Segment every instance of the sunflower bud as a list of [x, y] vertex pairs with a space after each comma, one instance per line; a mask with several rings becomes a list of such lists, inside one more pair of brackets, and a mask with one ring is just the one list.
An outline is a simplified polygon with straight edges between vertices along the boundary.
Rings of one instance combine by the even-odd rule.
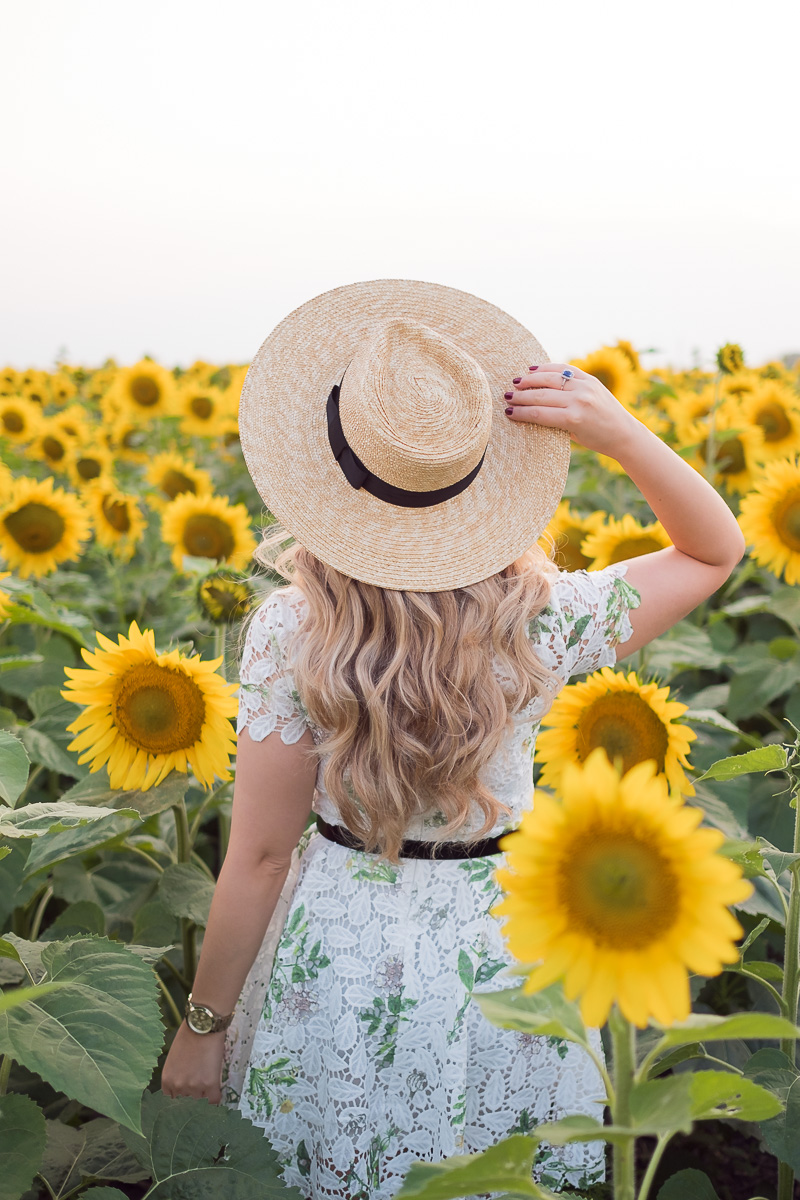
[[744, 368], [744, 357], [742, 349], [738, 344], [732, 343], [727, 343], [718, 350], [716, 358], [719, 370], [726, 374], [734, 374]]
[[254, 590], [245, 576], [237, 572], [221, 570], [213, 572], [202, 579], [198, 584], [197, 593], [198, 602], [204, 614], [217, 624], [228, 624], [244, 617], [251, 607], [254, 595]]

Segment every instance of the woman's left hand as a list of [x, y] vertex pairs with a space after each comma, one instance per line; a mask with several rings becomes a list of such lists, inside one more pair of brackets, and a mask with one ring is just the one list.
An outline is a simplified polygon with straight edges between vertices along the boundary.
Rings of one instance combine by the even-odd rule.
[[[506, 405], [514, 410], [508, 416], [512, 421], [538, 424], [567, 430], [577, 442], [589, 449], [614, 457], [621, 439], [631, 427], [640, 423], [595, 376], [569, 364], [548, 362], [527, 373], [511, 384], [505, 395]], [[562, 372], [567, 368], [574, 373], [565, 384]]]

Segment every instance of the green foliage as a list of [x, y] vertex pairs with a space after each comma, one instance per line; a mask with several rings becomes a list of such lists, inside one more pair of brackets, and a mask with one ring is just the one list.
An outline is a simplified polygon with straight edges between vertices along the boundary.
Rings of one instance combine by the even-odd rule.
[[670, 1177], [658, 1192], [657, 1200], [719, 1200], [716, 1191], [705, 1173], [694, 1169], [685, 1169]]
[[7, 731], [0, 729], [0, 800], [12, 806], [16, 803], [26, 784], [29, 772], [30, 762], [24, 746], [19, 740]]
[[42, 1160], [46, 1141], [45, 1119], [38, 1105], [25, 1095], [0, 1095], [0, 1200], [17, 1200], [30, 1186]]
[[401, 1188], [396, 1194], [398, 1200], [450, 1200], [457, 1197], [470, 1196], [478, 1192], [505, 1189], [516, 1195], [532, 1197], [536, 1200], [542, 1200], [553, 1195], [548, 1189], [534, 1183], [531, 1177], [537, 1138], [517, 1133], [481, 1153], [453, 1156], [435, 1164], [415, 1163], [406, 1174]]

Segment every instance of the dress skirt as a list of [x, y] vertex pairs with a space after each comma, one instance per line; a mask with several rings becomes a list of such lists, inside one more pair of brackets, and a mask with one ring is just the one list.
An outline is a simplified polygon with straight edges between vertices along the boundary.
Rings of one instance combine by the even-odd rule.
[[[414, 1161], [436, 1162], [451, 1155], [481, 1151], [514, 1132], [534, 1132], [536, 1124], [580, 1112], [602, 1121], [604, 1086], [596, 1066], [581, 1048], [557, 1038], [501, 1029], [489, 1023], [467, 993], [519, 985], [521, 979], [506, 972], [515, 962], [502, 939], [502, 922], [488, 911], [503, 895], [491, 876], [506, 856], [451, 860], [404, 859], [396, 866], [326, 839], [312, 826], [301, 838], [259, 954], [245, 984], [226, 1043], [223, 1099], [264, 1131], [278, 1156], [283, 1180], [310, 1200], [390, 1200]], [[603, 1142], [559, 1146], [539, 1145], [532, 1178], [553, 1188], [586, 1187], [605, 1178]], [[590, 1030], [593, 1048], [602, 1054], [599, 1031]]]

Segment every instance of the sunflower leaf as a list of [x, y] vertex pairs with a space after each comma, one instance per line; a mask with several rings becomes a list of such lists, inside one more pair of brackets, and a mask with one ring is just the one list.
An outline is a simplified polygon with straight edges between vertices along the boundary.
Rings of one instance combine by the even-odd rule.
[[400, 1189], [396, 1194], [398, 1200], [446, 1200], [504, 1188], [514, 1195], [525, 1195], [539, 1199], [553, 1194], [532, 1181], [533, 1160], [538, 1138], [527, 1134], [514, 1134], [481, 1152], [451, 1156], [436, 1163], [415, 1163], [408, 1169]]
[[13, 807], [24, 789], [28, 778], [30, 763], [25, 747], [14, 735], [4, 730], [0, 730], [0, 800]]
[[134, 809], [143, 819], [161, 812], [179, 803], [183, 799], [191, 781], [190, 774], [172, 771], [161, 784], [144, 791], [139, 789], [123, 790], [110, 786], [107, 770], [104, 766], [100, 771], [88, 775], [63, 794], [62, 801], [90, 806], [105, 806], [110, 809]]
[[124, 946], [104, 938], [81, 936], [44, 945], [40, 954], [48, 983], [58, 983], [56, 991], [37, 985], [28, 1001], [0, 1015], [0, 1053], [8, 1054], [44, 1079], [51, 1087], [134, 1130], [140, 1130], [141, 1094], [149, 1081], [163, 1042], [164, 1033], [157, 997], [157, 985], [152, 969]]
[[705, 779], [727, 780], [737, 778], [745, 774], [769, 771], [786, 768], [788, 761], [787, 751], [783, 745], [771, 744], [742, 754], [718, 760], [702, 775], [698, 777], [698, 782]]
[[280, 1180], [278, 1159], [267, 1137], [236, 1110], [210, 1104], [207, 1100], [184, 1097], [172, 1100], [163, 1094], [145, 1092], [142, 1103], [142, 1132], [135, 1134], [123, 1129], [123, 1138], [142, 1164], [152, 1172], [153, 1182], [148, 1194], [151, 1200], [173, 1200], [189, 1195], [195, 1200], [216, 1200], [223, 1195], [228, 1200], [301, 1200], [301, 1192]]
[[37, 838], [32, 845], [26, 867], [26, 876], [30, 876], [63, 860], [109, 844], [122, 837], [131, 827], [131, 818], [138, 822], [138, 813], [129, 809], [108, 813], [103, 810], [82, 809], [84, 813], [96, 814], [103, 813], [97, 819], [72, 823], [66, 828], [53, 828], [48, 836]]
[[707, 1175], [703, 1172], [693, 1168], [682, 1170], [671, 1176], [660, 1189], [657, 1196], [657, 1200], [719, 1200], [713, 1185]]
[[0, 1200], [16, 1200], [29, 1188], [38, 1169], [45, 1149], [46, 1133], [45, 1118], [40, 1108], [28, 1096], [21, 1094], [0, 1095]]
[[532, 994], [525, 994], [521, 986], [484, 993], [472, 993], [472, 999], [477, 1003], [485, 1017], [492, 1023], [502, 1028], [513, 1029], [532, 1034], [559, 1037], [586, 1047], [588, 1043], [586, 1030], [577, 1006], [566, 999], [559, 982]]
[[768, 1148], [779, 1160], [788, 1164], [796, 1173], [800, 1173], [800, 1072], [787, 1056], [773, 1047], [757, 1052], [744, 1067], [745, 1077], [768, 1089], [782, 1104], [783, 1109], [770, 1119], [761, 1119], [761, 1133]]
[[47, 1120], [47, 1144], [40, 1172], [56, 1195], [62, 1195], [80, 1186], [81, 1182], [88, 1177], [134, 1183], [149, 1178], [149, 1172], [141, 1166], [124, 1141], [119, 1123], [106, 1118], [93, 1118], [76, 1128], [59, 1120]]
[[159, 878], [159, 897], [166, 910], [174, 916], [187, 918], [204, 927], [207, 923], [209, 910], [214, 891], [214, 882], [194, 863], [169, 864]]
[[676, 1023], [664, 1030], [658, 1046], [659, 1051], [678, 1046], [702, 1042], [744, 1038], [763, 1039], [777, 1039], [800, 1038], [800, 1028], [782, 1016], [761, 1012], [744, 1012], [725, 1016], [714, 1014], [692, 1013], [686, 1021]]

